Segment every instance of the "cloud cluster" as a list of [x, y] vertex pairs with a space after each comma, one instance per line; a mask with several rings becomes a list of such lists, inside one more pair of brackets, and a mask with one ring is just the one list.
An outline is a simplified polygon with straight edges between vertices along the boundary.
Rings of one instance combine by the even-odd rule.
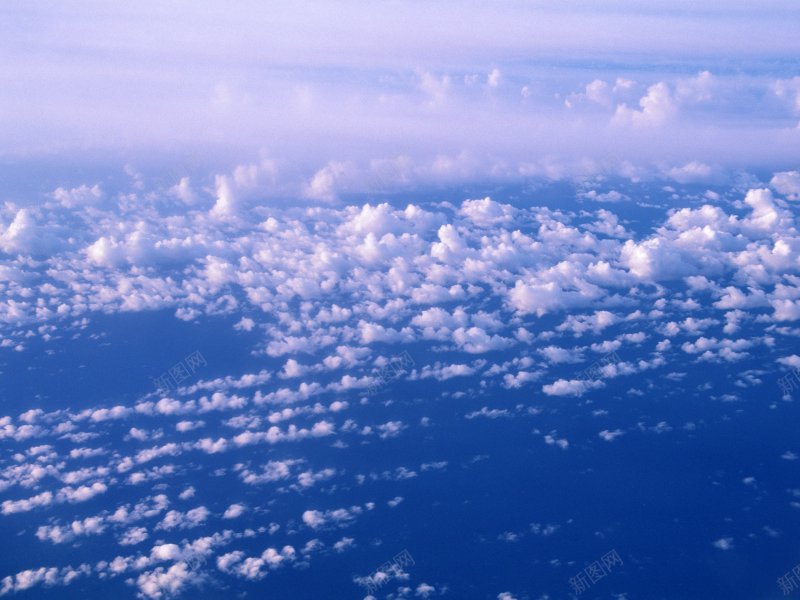
[[[434, 183], [611, 173], [671, 177], [680, 182], [717, 180], [724, 172], [744, 167], [796, 168], [800, 88], [796, 73], [775, 74], [771, 60], [789, 64], [799, 48], [791, 25], [797, 6], [778, 0], [756, 10], [742, 2], [729, 11], [688, 3], [647, 5], [625, 0], [606, 12], [576, 1], [558, 6], [515, 4], [491, 11], [475, 1], [467, 8], [399, 2], [400, 19], [347, 2], [278, 3], [268, 8], [250, 3], [186, 20], [187, 6], [157, 7], [148, 1], [132, 12], [117, 8], [107, 10], [103, 29], [91, 24], [86, 7], [72, 2], [56, 14], [35, 6], [13, 15], [1, 26], [2, 62], [7, 78], [0, 87], [0, 124], [6, 133], [2, 155], [16, 158], [35, 173], [68, 156], [84, 166], [94, 165], [98, 154], [114, 157], [136, 183], [142, 183], [138, 169], [175, 177], [165, 191], [180, 206], [194, 206], [201, 197], [189, 173], [217, 171], [204, 185], [215, 194], [214, 216], [228, 219], [247, 203], [269, 196], [283, 200], [300, 197], [326, 203], [347, 192], [377, 192]], [[60, 207], [102, 207], [108, 200], [107, 186], [96, 181], [59, 185], [50, 196]], [[0, 234], [0, 247], [13, 249], [20, 239], [37, 238], [43, 247], [56, 242], [21, 213], [14, 227]], [[119, 261], [126, 249], [147, 244], [147, 230], [139, 238], [98, 240], [93, 252], [99, 262]], [[309, 33], [304, 44], [286, 33], [300, 28]], [[674, 65], [673, 69], [653, 65], [653, 54]], [[193, 250], [188, 245], [163, 249], [165, 254]], [[605, 56], [598, 67], [585, 56]], [[225, 174], [219, 171], [233, 162], [241, 164]], [[730, 60], [741, 67], [730, 73]]]
[[[613, 388], [643, 395], [633, 384], [658, 375], [679, 382], [691, 366], [740, 364], [757, 353], [767, 355], [796, 334], [800, 313], [800, 249], [790, 172], [782, 171], [769, 184], [701, 193], [672, 190], [674, 207], [639, 205], [658, 213], [652, 227], [636, 230], [617, 207], [630, 207], [639, 193], [634, 182], [614, 182], [626, 194], [611, 205], [599, 197], [611, 193], [603, 181], [583, 182], [576, 193], [577, 209], [512, 205], [486, 197], [454, 203], [335, 205], [280, 208], [233, 202], [223, 215], [213, 194], [204, 201], [200, 192], [178, 211], [160, 191], [131, 191], [142, 203], [104, 194], [94, 202], [92, 186], [25, 213], [45, 237], [16, 237], [14, 252], [5, 254], [0, 315], [1, 352], [27, 352], [31, 343], [62, 344], [66, 335], [84, 336], [95, 316], [166, 309], [184, 321], [228, 322], [233, 336], [252, 336], [254, 357], [271, 366], [199, 377], [157, 392], [146, 381], [134, 399], [93, 406], [34, 407], [0, 418], [0, 441], [12, 449], [0, 462], [3, 519], [38, 518], [30, 535], [53, 548], [102, 539], [121, 554], [78, 567], [38, 567], [3, 579], [4, 594], [36, 585], [64, 585], [78, 576], [125, 576], [143, 597], [158, 599], [180, 595], [214, 577], [260, 580], [275, 568], [307, 568], [310, 557], [350, 551], [362, 542], [353, 534], [342, 539], [341, 528], [353, 528], [372, 511], [404, 511], [406, 495], [395, 491], [353, 502], [336, 494], [350, 486], [366, 495], [381, 481], [400, 486], [444, 472], [448, 463], [433, 456], [420, 465], [395, 464], [352, 470], [313, 449], [395, 444], [420, 429], [435, 427], [424, 401], [409, 404], [421, 412], [397, 412], [390, 386], [375, 387], [402, 352], [411, 357], [394, 381], [470, 405], [457, 413], [463, 426], [494, 427], [543, 414], [541, 406], [502, 403], [506, 395], [529, 394], [538, 402], [584, 401]], [[601, 425], [592, 432], [592, 441], [620, 444], [633, 435], [669, 434], [674, 426], [664, 421]], [[199, 478], [188, 488], [183, 476], [197, 471], [226, 479], [232, 491], [222, 504], [204, 492]], [[574, 433], [550, 426], [532, 430], [553, 451], [571, 452]], [[39, 241], [69, 223], [76, 223], [73, 237], [49, 248]], [[767, 369], [736, 374], [737, 387], [760, 386]], [[276, 536], [259, 555], [237, 543], [261, 536]], [[292, 516], [263, 522], [263, 514], [285, 504], [292, 497]], [[779, 373], [793, 365], [790, 353], [780, 348], [773, 371]], [[254, 491], [268, 489], [274, 504], [254, 500]], [[122, 492], [138, 498], [119, 505], [108, 504]], [[9, 205], [4, 214], [14, 222], [20, 211]], [[420, 597], [436, 593], [420, 582]], [[717, 394], [722, 402], [739, 398], [733, 394]], [[614, 351], [619, 361], [599, 360]]]

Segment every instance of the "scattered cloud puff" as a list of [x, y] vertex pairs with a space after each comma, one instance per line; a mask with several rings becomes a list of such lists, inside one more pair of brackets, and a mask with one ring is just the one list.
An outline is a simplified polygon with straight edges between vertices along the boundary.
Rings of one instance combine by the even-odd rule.
[[800, 172], [796, 171], [779, 172], [773, 176], [770, 182], [771, 187], [779, 193], [791, 200], [796, 200], [800, 199]]
[[730, 550], [734, 548], [734, 543], [733, 538], [729, 537], [725, 537], [717, 540], [713, 542], [713, 546], [718, 549], [723, 550]]

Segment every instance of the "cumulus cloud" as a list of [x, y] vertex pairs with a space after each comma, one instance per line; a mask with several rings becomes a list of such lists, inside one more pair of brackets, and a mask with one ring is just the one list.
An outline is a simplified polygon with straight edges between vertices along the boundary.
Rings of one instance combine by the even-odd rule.
[[200, 526], [207, 520], [210, 515], [210, 511], [204, 506], [200, 506], [193, 509], [183, 512], [176, 510], [170, 510], [163, 519], [157, 526], [158, 529], [163, 529], [167, 530], [176, 529], [189, 529]]
[[223, 515], [223, 519], [234, 519], [240, 516], [245, 513], [246, 508], [243, 504], [235, 503], [229, 506], [225, 511]]
[[800, 172], [797, 171], [777, 172], [772, 178], [770, 182], [771, 187], [781, 194], [792, 200], [796, 200], [800, 199]]
[[141, 573], [135, 581], [141, 596], [152, 600], [159, 600], [176, 597], [184, 592], [188, 587], [199, 584], [202, 578], [190, 570], [184, 562], [178, 562], [167, 568], [160, 567]]
[[320, 529], [330, 527], [344, 527], [349, 525], [365, 510], [360, 506], [352, 506], [349, 508], [343, 508], [320, 511], [321, 510], [307, 510], [303, 512], [302, 517], [303, 523], [312, 529]]
[[148, 539], [149, 534], [146, 528], [142, 527], [133, 527], [124, 532], [124, 533], [119, 540], [119, 544], [123, 546], [136, 545]]
[[288, 545], [279, 550], [275, 548], [267, 548], [260, 556], [248, 557], [241, 550], [225, 554], [217, 558], [217, 566], [219, 570], [248, 580], [256, 581], [264, 578], [270, 570], [278, 569], [284, 564], [293, 562], [296, 558], [296, 552], [294, 547]]
[[626, 124], [636, 127], [649, 127], [662, 125], [677, 112], [677, 105], [669, 86], [664, 82], [658, 82], [648, 88], [646, 95], [639, 100], [640, 110], [632, 109], [625, 104], [619, 105], [614, 116], [615, 123]]
[[589, 390], [605, 387], [605, 384], [599, 380], [591, 380], [591, 381], [572, 379], [573, 380], [559, 379], [550, 384], [546, 384], [542, 386], [542, 390], [546, 395], [557, 396], [581, 396]]
[[95, 205], [101, 202], [104, 195], [97, 183], [91, 187], [85, 184], [75, 188], [69, 189], [65, 189], [61, 187], [57, 188], [52, 194], [53, 197], [58, 203], [67, 208], [73, 208], [88, 205]]

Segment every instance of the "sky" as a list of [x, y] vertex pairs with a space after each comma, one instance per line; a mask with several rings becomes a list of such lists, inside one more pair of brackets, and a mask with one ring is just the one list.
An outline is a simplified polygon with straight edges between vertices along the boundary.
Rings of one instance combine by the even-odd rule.
[[490, 6], [479, 2], [389, 2], [367, 7], [349, 2], [208, 4], [201, 12], [191, 3], [142, 2], [126, 8], [101, 2], [5, 3], [2, 9], [1, 159], [18, 170], [56, 164], [117, 166], [124, 164], [168, 175], [221, 172], [265, 159], [275, 162], [275, 182], [261, 194], [299, 194], [317, 172], [331, 172], [332, 183], [306, 193], [321, 198], [346, 185], [366, 188], [377, 164], [392, 163], [401, 182], [457, 182], [470, 177], [516, 180], [529, 176], [563, 177], [609, 173], [661, 176], [673, 169], [687, 169], [695, 179], [721, 177], [739, 168], [789, 168], [798, 150], [797, 16], [799, 8], [792, 2], [761, 3], [635, 2], [505, 2]]
[[800, 593], [798, 394], [800, 387], [800, 61], [800, 5], [784, 1], [746, 2], [403, 2], [192, 3], [7, 2], [0, 4], [0, 532], [0, 596], [27, 598], [240, 598], [389, 600], [439, 598], [488, 600], [781, 598]]

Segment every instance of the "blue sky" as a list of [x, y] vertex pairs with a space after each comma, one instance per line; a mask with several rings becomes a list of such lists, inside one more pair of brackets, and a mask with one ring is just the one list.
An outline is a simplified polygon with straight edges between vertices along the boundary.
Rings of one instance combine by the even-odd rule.
[[438, 598], [504, 600], [778, 598], [800, 589], [798, 446], [800, 279], [800, 76], [797, 4], [786, 2], [498, 2], [401, 2], [379, 3], [139, 3], [126, 7], [98, 2], [4, 3], [0, 8], [0, 531], [0, 596], [28, 598], [261, 598], [387, 600]]

